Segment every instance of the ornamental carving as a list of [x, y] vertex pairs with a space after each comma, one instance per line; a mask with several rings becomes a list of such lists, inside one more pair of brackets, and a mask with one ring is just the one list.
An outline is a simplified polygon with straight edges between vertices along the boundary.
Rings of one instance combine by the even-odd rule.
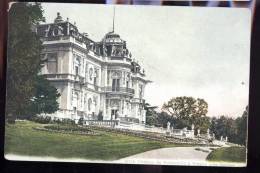
[[121, 78], [121, 72], [117, 71], [112, 71], [111, 78], [116, 79]]

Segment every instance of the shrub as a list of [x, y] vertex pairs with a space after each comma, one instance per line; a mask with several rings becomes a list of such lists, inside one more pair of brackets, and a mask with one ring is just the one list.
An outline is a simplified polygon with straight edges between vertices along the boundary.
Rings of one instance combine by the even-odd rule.
[[67, 118], [63, 118], [65, 119], [56, 119], [52, 120], [52, 123], [60, 124], [67, 125], [75, 125], [75, 121]]
[[83, 125], [83, 118], [80, 118], [78, 122], [79, 125]]
[[98, 114], [98, 120], [101, 121], [103, 120], [103, 112], [101, 110]]
[[79, 132], [90, 132], [92, 131], [87, 128], [77, 126], [71, 125], [48, 125], [50, 126], [45, 126], [44, 128], [52, 130], [60, 131], [64, 131]]
[[75, 121], [67, 118], [61, 120], [61, 124], [74, 125], [75, 125]]
[[51, 123], [51, 117], [49, 116], [35, 116], [31, 118], [32, 121], [43, 124], [47, 124]]
[[15, 124], [15, 116], [11, 115], [13, 114], [8, 114], [6, 117], [6, 122], [10, 124]]

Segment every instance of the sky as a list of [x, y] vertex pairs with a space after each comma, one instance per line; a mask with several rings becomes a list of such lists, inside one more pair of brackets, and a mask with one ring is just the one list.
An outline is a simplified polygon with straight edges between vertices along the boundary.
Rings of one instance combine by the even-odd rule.
[[[184, 96], [190, 96], [196, 98], [203, 98], [209, 105], [207, 116], [216, 116], [225, 115], [233, 117], [241, 116], [248, 102], [249, 90], [250, 38], [250, 10], [242, 8], [189, 7], [151, 6], [140, 6], [116, 5], [115, 10], [115, 32], [120, 35], [123, 40], [127, 41], [127, 46], [131, 53], [133, 58], [140, 63], [145, 70], [147, 78], [153, 82], [146, 85], [145, 92], [145, 100], [152, 105], [161, 107], [162, 105], [173, 97]], [[113, 22], [113, 11], [114, 5], [80, 4], [67, 4], [43, 3], [44, 15], [46, 19], [46, 23], [52, 23], [59, 11], [64, 20], [68, 17], [71, 23], [75, 23], [81, 33], [86, 32], [93, 41], [101, 41], [105, 34], [112, 30]]]

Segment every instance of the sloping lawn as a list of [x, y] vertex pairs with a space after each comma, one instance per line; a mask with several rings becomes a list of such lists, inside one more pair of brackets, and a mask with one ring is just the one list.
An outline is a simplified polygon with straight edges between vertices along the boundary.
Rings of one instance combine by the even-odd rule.
[[225, 147], [223, 148], [219, 148], [213, 151], [207, 156], [207, 160], [212, 161], [218, 161], [235, 162], [246, 162], [246, 148], [244, 147]]
[[15, 124], [6, 124], [5, 141], [5, 153], [24, 155], [35, 156], [50, 156], [60, 158], [78, 158], [91, 159], [114, 160], [150, 150], [165, 147], [172, 147], [177, 145], [172, 144], [168, 144], [161, 142], [156, 141], [146, 140], [142, 138], [118, 134], [115, 133], [99, 132], [102, 135], [93, 136], [70, 134], [55, 133], [35, 130], [33, 127], [40, 127], [44, 125], [28, 121], [20, 122], [20, 121]]

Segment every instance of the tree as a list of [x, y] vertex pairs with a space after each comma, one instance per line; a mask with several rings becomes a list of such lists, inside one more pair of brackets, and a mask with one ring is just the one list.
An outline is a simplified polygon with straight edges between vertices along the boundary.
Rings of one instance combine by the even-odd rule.
[[37, 76], [36, 81], [36, 87], [35, 85], [36, 91], [33, 98], [31, 99], [30, 100], [29, 104], [28, 113], [23, 116], [26, 116], [22, 118], [28, 118], [34, 115], [42, 113], [50, 114], [55, 112], [58, 110], [59, 106], [58, 102], [56, 101], [60, 96], [56, 88], [50, 85], [48, 80], [42, 76]]
[[99, 121], [102, 121], [103, 119], [103, 112], [101, 111], [99, 111], [98, 116], [99, 117], [97, 117]]
[[221, 136], [226, 137], [224, 136], [228, 136], [230, 141], [230, 138], [233, 135], [231, 135], [233, 131], [234, 130], [230, 130], [235, 127], [233, 126], [234, 124], [232, 118], [228, 118], [230, 117], [223, 115], [218, 118], [212, 118], [212, 121], [210, 129], [212, 133], [214, 133], [216, 138], [219, 139], [220, 139]]
[[[24, 117], [31, 109], [31, 114], [43, 112], [50, 113], [57, 109], [57, 104], [56, 100], [58, 96], [54, 87], [50, 86], [47, 80], [38, 76], [39, 73], [42, 67], [43, 62], [41, 57], [42, 47], [42, 43], [40, 39], [34, 31], [35, 26], [40, 22], [45, 20], [43, 16], [43, 11], [40, 3], [14, 3], [9, 11], [9, 29], [7, 49], [8, 54], [7, 61], [7, 78], [6, 76], [7, 84], [6, 111], [7, 115], [12, 115], [6, 117], [7, 119], [12, 117], [13, 119]], [[40, 104], [35, 104], [37, 102]], [[43, 98], [39, 97], [43, 96]]]
[[145, 103], [144, 108], [146, 111], [146, 124], [149, 125], [156, 125], [157, 123], [157, 114], [155, 110], [154, 110], [156, 107], [149, 106], [151, 105], [148, 103]]
[[211, 123], [210, 128], [211, 132], [214, 133], [217, 139], [220, 139], [221, 136], [225, 137], [227, 136], [228, 137], [230, 142], [236, 143], [239, 144], [246, 145], [247, 137], [247, 123], [248, 111], [248, 107], [247, 105], [246, 109], [241, 117], [237, 117], [236, 119], [228, 117], [223, 115], [218, 118], [214, 117], [211, 119]]
[[167, 128], [165, 127], [167, 127], [167, 123], [170, 122], [172, 126], [173, 124], [175, 128], [176, 126], [175, 127], [176, 119], [172, 117], [166, 112], [161, 112], [159, 113], [158, 114], [156, 121], [156, 126], [161, 127]]
[[246, 108], [242, 115], [242, 117], [238, 117], [236, 120], [237, 126], [237, 143], [244, 145], [246, 145], [247, 141], [247, 132], [248, 128], [247, 124], [248, 118], [248, 106], [246, 106]]
[[188, 97], [185, 96], [181, 97], [176, 97], [171, 99], [166, 103], [163, 105], [162, 110], [168, 113], [171, 117], [176, 119], [175, 126], [175, 127], [180, 128], [187, 127], [191, 127], [192, 124], [194, 124], [196, 129], [200, 128], [202, 133], [203, 132], [207, 132], [206, 131], [210, 124], [209, 119], [206, 115], [208, 111], [208, 106], [207, 102], [203, 99], [197, 98], [199, 99], [195, 99], [192, 97]]

